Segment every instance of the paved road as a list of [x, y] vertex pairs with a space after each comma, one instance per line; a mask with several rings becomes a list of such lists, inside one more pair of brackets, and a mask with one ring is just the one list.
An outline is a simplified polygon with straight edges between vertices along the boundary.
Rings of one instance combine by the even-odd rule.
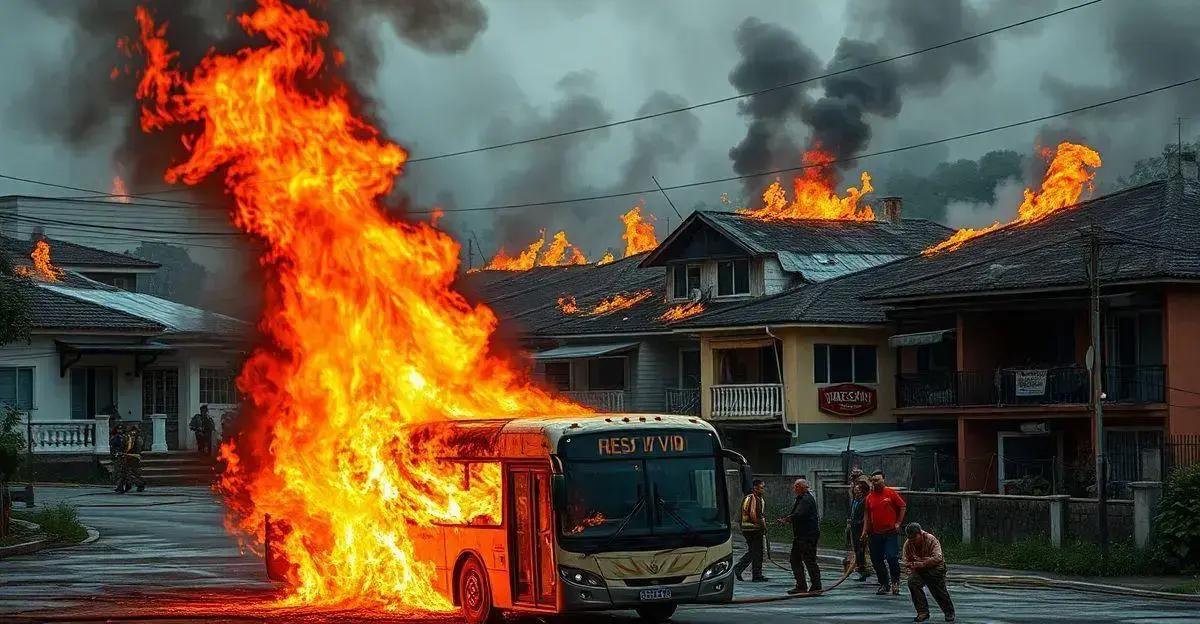
[[[267, 612], [262, 605], [270, 600], [272, 587], [265, 580], [260, 559], [249, 553], [243, 554], [222, 529], [220, 503], [203, 488], [165, 488], [121, 496], [99, 488], [41, 488], [38, 493], [41, 501], [66, 500], [79, 507], [81, 519], [101, 532], [101, 538], [93, 544], [0, 561], [0, 622], [23, 616], [33, 622], [48, 618], [77, 618], [77, 622], [106, 615], [155, 614], [191, 621], [204, 615], [207, 621], [265, 621], [347, 622], [370, 615], [374, 621], [453, 622], [455, 618], [351, 613], [302, 614], [286, 611]], [[954, 585], [952, 589], [961, 622], [979, 623], [1042, 622], [1080, 623], [1103, 622], [1196, 622], [1200, 616], [1200, 604], [1140, 599], [1058, 590], [1020, 590], [996, 587]], [[688, 624], [790, 620], [806, 622], [911, 622], [912, 610], [908, 597], [875, 597], [873, 587], [850, 581], [825, 596], [765, 604], [680, 609], [674, 622]], [[782, 570], [768, 568], [770, 584], [738, 586], [738, 598], [779, 595], [791, 584]], [[632, 623], [637, 620], [630, 612], [570, 619], [574, 622]], [[835, 570], [825, 571], [833, 579]]]

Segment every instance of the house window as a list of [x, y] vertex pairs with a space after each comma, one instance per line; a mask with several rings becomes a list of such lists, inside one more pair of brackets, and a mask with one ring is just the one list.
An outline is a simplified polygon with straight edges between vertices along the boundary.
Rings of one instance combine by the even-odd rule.
[[692, 291], [701, 288], [701, 268], [699, 264], [675, 264], [672, 269], [673, 273], [673, 297], [676, 299], [685, 299], [690, 297]]
[[99, 414], [116, 415], [115, 369], [111, 367], [77, 367], [71, 369], [70, 383], [71, 419], [90, 419]]
[[33, 409], [33, 367], [0, 367], [0, 404], [13, 406], [19, 409], [27, 411]]
[[750, 293], [749, 278], [749, 260], [743, 259], [739, 260], [725, 261], [718, 262], [717, 267], [718, 285], [717, 292], [718, 296], [728, 296], [745, 295]]
[[588, 390], [625, 390], [625, 375], [626, 357], [609, 357], [588, 360]]
[[235, 381], [237, 373], [233, 369], [217, 368], [200, 368], [199, 373], [199, 399], [201, 404], [238, 404], [238, 394]]
[[551, 388], [560, 391], [569, 391], [571, 378], [571, 364], [568, 362], [547, 362], [544, 366], [544, 379], [546, 384]]
[[872, 345], [841, 345], [815, 344], [814, 349], [814, 383], [877, 383], [877, 348]]

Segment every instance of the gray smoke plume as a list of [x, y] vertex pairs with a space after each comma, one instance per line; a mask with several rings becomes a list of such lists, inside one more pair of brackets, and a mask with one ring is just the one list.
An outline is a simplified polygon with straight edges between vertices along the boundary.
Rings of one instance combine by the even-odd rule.
[[[792, 32], [780, 26], [749, 16], [735, 30], [735, 40], [741, 59], [729, 75], [730, 84], [739, 92], [749, 92], [812, 76], [820, 69], [820, 63], [815, 54], [801, 43]], [[735, 173], [744, 174], [781, 167], [799, 161], [800, 151], [788, 128], [788, 120], [798, 117], [807, 99], [804, 88], [794, 87], [774, 90], [744, 99], [739, 105], [739, 113], [750, 120], [745, 138], [729, 152]], [[761, 181], [751, 179], [746, 186], [755, 188]]]
[[947, 206], [953, 202], [981, 205], [991, 205], [997, 201], [996, 188], [1007, 180], [1021, 180], [1028, 179], [1024, 170], [1024, 158], [1017, 152], [1009, 150], [994, 150], [976, 160], [964, 159], [938, 164], [929, 174], [923, 175], [908, 171], [901, 171], [891, 174], [881, 183], [877, 183], [879, 189], [889, 195], [897, 195], [904, 199], [904, 213], [906, 217], [921, 217], [943, 222], [947, 219]]
[[[141, 59], [125, 57], [117, 48], [117, 40], [125, 37], [138, 38], [133, 9], [140, 4], [149, 6], [157, 24], [167, 23], [170, 46], [180, 53], [179, 62], [185, 67], [194, 66], [209, 49], [227, 53], [250, 44], [251, 40], [230, 17], [254, 9], [250, 0], [213, 0], [202, 2], [127, 0], [82, 0], [73, 2], [32, 2], [30, 6], [71, 27], [70, 48], [35, 71], [17, 112], [30, 127], [75, 147], [91, 146], [116, 124], [121, 124], [125, 134], [115, 156], [134, 189], [161, 185], [163, 163], [179, 158], [178, 134], [170, 132], [142, 133], [136, 122], [137, 112], [133, 94]], [[346, 53], [345, 76], [360, 92], [374, 81], [380, 58], [374, 52], [381, 22], [409, 44], [428, 53], [453, 54], [466, 50], [487, 25], [487, 14], [479, 0], [365, 0], [309, 3], [304, 8], [331, 24], [332, 46]], [[64, 84], [87, 97], [46, 97], [51, 93], [62, 93]], [[130, 70], [110, 79], [109, 70], [114, 67]], [[370, 102], [363, 102], [369, 114]]]
[[[646, 188], [664, 164], [677, 162], [690, 153], [698, 141], [699, 120], [688, 112], [666, 116], [634, 127], [630, 149], [617, 168], [619, 176], [610, 183], [596, 184], [595, 163], [585, 160], [590, 151], [609, 137], [605, 130], [553, 139], [526, 146], [525, 158], [499, 181], [492, 203], [505, 204], [627, 191], [632, 188]], [[605, 248], [619, 248], [620, 224], [616, 217], [630, 208], [637, 198], [555, 206], [536, 206], [499, 212], [492, 218], [493, 243], [513, 254], [534, 240], [539, 229], [565, 229], [571, 241], [579, 245], [592, 261], [599, 258]], [[501, 117], [494, 120], [481, 141], [486, 144], [533, 136], [542, 136], [581, 127], [603, 124], [613, 117], [597, 93], [593, 75], [586, 72], [572, 72], [563, 77], [557, 86], [563, 97], [543, 116], [530, 107], [517, 118]], [[659, 91], [651, 94], [638, 109], [637, 115], [645, 115], [686, 105], [683, 97]], [[605, 163], [602, 168], [613, 169], [613, 165]]]
[[[871, 114], [887, 118], [895, 117], [900, 111], [902, 105], [899, 89], [899, 77], [895, 66], [885, 64], [824, 79], [825, 96], [807, 107], [802, 114], [804, 121], [812, 128], [811, 143], [830, 153], [837, 160], [859, 153], [869, 142], [871, 130], [867, 115]], [[865, 41], [843, 38], [827, 68], [832, 71], [858, 66], [881, 58], [883, 54], [877, 45]]]

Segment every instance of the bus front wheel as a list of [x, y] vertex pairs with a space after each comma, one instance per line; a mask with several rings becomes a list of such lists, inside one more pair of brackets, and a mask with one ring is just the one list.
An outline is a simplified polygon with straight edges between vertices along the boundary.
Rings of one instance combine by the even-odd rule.
[[498, 610], [494, 608], [486, 571], [476, 558], [472, 557], [464, 562], [458, 578], [459, 600], [465, 621], [469, 624], [493, 624], [501, 621], [501, 616]]
[[657, 623], [668, 622], [676, 610], [677, 605], [673, 604], [659, 604], [655, 605], [650, 605], [639, 607], [636, 610], [641, 619], [647, 622], [658, 624]]

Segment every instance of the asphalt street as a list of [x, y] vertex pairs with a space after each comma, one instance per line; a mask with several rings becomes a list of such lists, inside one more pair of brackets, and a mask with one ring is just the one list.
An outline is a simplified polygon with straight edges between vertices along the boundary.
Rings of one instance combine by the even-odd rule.
[[[220, 502], [205, 488], [162, 488], [139, 494], [117, 495], [104, 488], [43, 488], [38, 489], [39, 504], [67, 501], [78, 506], [82, 522], [99, 530], [101, 538], [92, 544], [0, 560], [0, 621], [90, 621], [116, 616], [157, 616], [176, 621], [276, 621], [345, 622], [362, 619], [409, 622], [454, 622], [453, 616], [298, 611], [269, 607], [274, 588], [266, 581], [260, 559], [252, 553], [243, 553], [223, 529]], [[1071, 623], [1115, 622], [1132, 623], [1200, 621], [1200, 604], [1166, 600], [1135, 598], [1053, 589], [1024, 589], [956, 584], [950, 588], [962, 623], [1056, 622]], [[769, 603], [680, 608], [673, 621], [683, 624], [773, 621], [826, 622], [907, 622], [914, 616], [908, 595], [875, 597], [873, 585], [849, 581], [824, 596]], [[782, 595], [791, 584], [789, 574], [768, 564], [769, 584], [739, 584], [737, 599]], [[566, 619], [572, 622], [621, 623], [638, 621], [631, 611]], [[825, 571], [827, 586], [838, 574], [832, 568]], [[942, 621], [935, 607], [932, 623]]]

